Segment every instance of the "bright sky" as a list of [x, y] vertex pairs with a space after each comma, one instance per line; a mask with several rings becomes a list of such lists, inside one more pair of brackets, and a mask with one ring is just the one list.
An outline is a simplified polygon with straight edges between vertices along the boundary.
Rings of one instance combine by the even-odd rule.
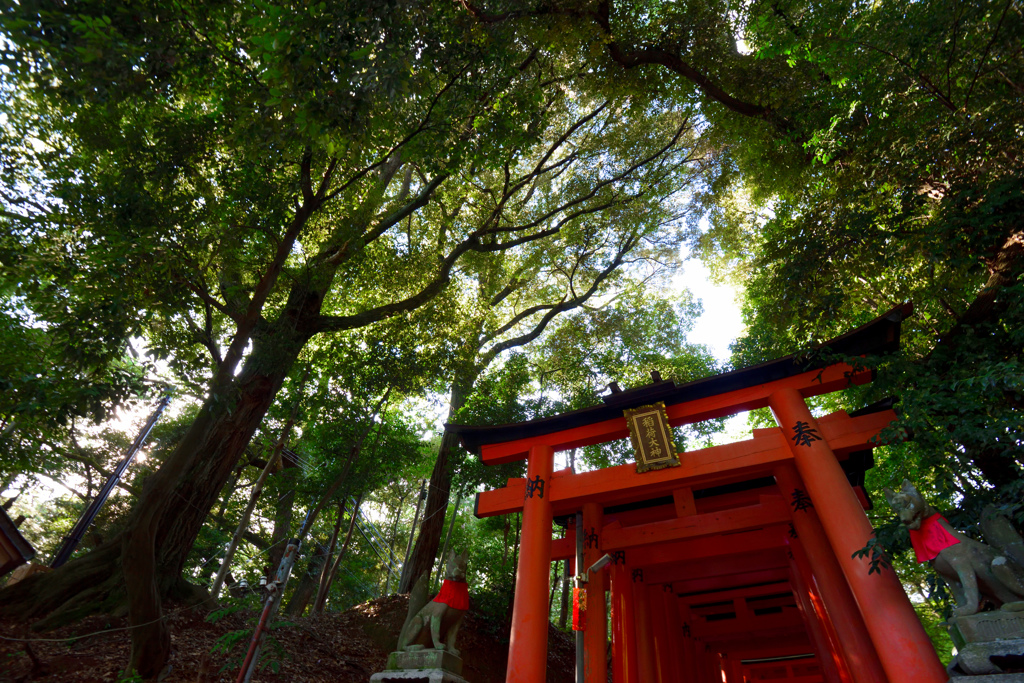
[[[673, 283], [676, 287], [689, 289], [703, 304], [703, 313], [687, 337], [689, 342], [706, 345], [721, 363], [729, 362], [731, 353], [729, 347], [744, 331], [738, 301], [738, 290], [728, 285], [717, 285], [711, 281], [709, 270], [698, 260], [692, 259], [685, 262], [682, 272], [675, 276]], [[716, 444], [729, 443], [751, 437], [745, 411], [726, 420], [725, 430], [713, 439]]]
[[688, 336], [689, 342], [707, 345], [720, 362], [728, 362], [730, 355], [729, 347], [743, 331], [736, 289], [727, 285], [716, 285], [711, 281], [709, 271], [700, 261], [690, 260], [685, 263], [682, 272], [673, 278], [673, 284], [680, 288], [688, 288], [703, 304], [704, 312]]

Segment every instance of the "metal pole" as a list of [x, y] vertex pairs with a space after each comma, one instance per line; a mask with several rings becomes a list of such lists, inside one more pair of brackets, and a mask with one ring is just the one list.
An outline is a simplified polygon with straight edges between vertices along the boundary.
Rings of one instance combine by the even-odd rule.
[[[583, 516], [582, 511], [576, 513], [576, 558], [575, 563], [577, 578], [576, 583], [578, 587], [582, 587], [579, 581], [579, 577], [585, 577], [585, 571], [583, 568], [584, 557], [583, 528]], [[576, 659], [576, 679], [577, 683], [584, 683], [584, 631], [575, 631]]]
[[79, 519], [72, 531], [67, 536], [51, 562], [51, 568], [57, 568], [64, 564], [71, 556], [114, 488], [121, 478], [136, 455], [143, 445], [171, 399], [171, 389], [161, 399], [155, 411], [149, 418], [122, 460], [111, 474], [92, 502]]
[[254, 631], [247, 654], [240, 670], [236, 683], [248, 683], [257, 667], [261, 646], [267, 623], [271, 620], [278, 609], [283, 596], [284, 590], [299, 553], [302, 542], [308, 532], [314, 518], [314, 513], [318, 508], [314, 506], [308, 511], [296, 537], [289, 540], [287, 547], [279, 565], [274, 581], [267, 586], [268, 594], [259, 620]]
[[299, 539], [291, 539], [288, 544], [284, 555], [280, 564], [274, 581], [267, 587], [269, 594], [256, 627], [245, 659], [243, 663], [236, 683], [248, 683], [256, 669], [266, 624], [277, 610], [282, 600], [284, 589], [297, 556], [300, 543]]

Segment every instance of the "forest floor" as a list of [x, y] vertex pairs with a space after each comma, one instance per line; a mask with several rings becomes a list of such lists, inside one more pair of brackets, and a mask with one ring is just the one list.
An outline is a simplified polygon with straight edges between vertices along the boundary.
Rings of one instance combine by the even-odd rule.
[[[366, 683], [372, 674], [383, 669], [407, 613], [407, 595], [393, 595], [358, 605], [344, 612], [296, 619], [274, 630], [261, 662], [264, 667], [253, 679], [254, 683]], [[32, 632], [26, 625], [0, 620], [0, 638], [47, 639], [25, 642], [0, 639], [0, 683], [44, 682], [49, 683], [116, 683], [128, 658], [129, 642], [124, 620], [98, 616], [49, 633]], [[229, 683], [235, 680], [256, 616], [250, 611], [234, 612], [210, 623], [207, 610], [166, 605], [172, 640], [171, 667], [163, 683]], [[464, 663], [463, 676], [472, 683], [497, 683], [504, 680], [508, 647], [507, 630], [470, 611], [458, 635]], [[574, 679], [574, 643], [572, 636], [551, 626], [549, 633], [548, 683], [571, 683]], [[216, 644], [231, 641], [236, 643], [227, 654]], [[66, 639], [87, 634], [96, 634], [74, 640]], [[104, 633], [95, 632], [119, 628], [123, 629]]]

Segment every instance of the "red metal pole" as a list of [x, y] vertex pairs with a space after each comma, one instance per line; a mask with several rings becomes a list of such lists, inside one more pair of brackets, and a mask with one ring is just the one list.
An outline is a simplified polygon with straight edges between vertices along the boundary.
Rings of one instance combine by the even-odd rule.
[[[806, 554], [814, 584], [819, 588], [822, 602], [842, 646], [850, 672], [857, 683], [889, 683], [861, 614], [822, 527], [814, 507], [793, 511], [793, 528], [798, 538], [797, 560], [801, 549]], [[776, 467], [774, 474], [781, 492], [791, 501], [794, 492], [806, 488], [792, 464]]]
[[798, 471], [806, 486], [810, 502], [814, 504], [827, 537], [857, 602], [883, 667], [890, 681], [905, 683], [946, 683], [948, 678], [895, 573], [890, 569], [883, 569], [881, 573], [868, 574], [869, 561], [865, 558], [853, 559], [853, 553], [864, 547], [873, 534], [873, 530], [842, 469], [800, 394], [795, 389], [783, 389], [770, 394], [769, 404], [786, 437]]
[[531, 446], [528, 460], [526, 493], [524, 503], [519, 557], [518, 561], [506, 680], [507, 683], [535, 683], [546, 679], [548, 626], [548, 574], [551, 558], [551, 531], [552, 517], [550, 484], [553, 465], [553, 451], [550, 446], [537, 445]]

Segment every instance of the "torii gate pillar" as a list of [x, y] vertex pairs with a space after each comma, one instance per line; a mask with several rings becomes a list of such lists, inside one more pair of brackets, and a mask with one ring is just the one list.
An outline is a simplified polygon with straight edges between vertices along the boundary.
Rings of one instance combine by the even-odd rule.
[[838, 461], [798, 391], [785, 387], [770, 394], [769, 404], [793, 454], [794, 461], [837, 559], [862, 613], [867, 628], [889, 680], [904, 683], [946, 683], [948, 677], [894, 572], [884, 567], [880, 573], [869, 574], [867, 558], [853, 559], [853, 553], [864, 547], [873, 534], [872, 528]]
[[548, 625], [548, 573], [551, 560], [551, 533], [552, 517], [551, 494], [549, 488], [553, 466], [553, 449], [547, 445], [533, 445], [529, 451], [527, 473], [528, 482], [523, 508], [522, 527], [507, 670], [506, 683], [533, 683], [546, 680]]
[[[584, 683], [604, 683], [607, 679], [607, 638], [608, 628], [606, 606], [607, 571], [603, 570], [588, 575], [588, 582], [586, 587], [587, 603], [585, 618], [584, 643]], [[603, 520], [603, 506], [596, 503], [587, 503], [583, 505], [584, 563], [576, 572], [583, 575], [602, 556], [601, 543]]]
[[629, 569], [622, 558], [618, 558], [609, 570], [611, 601], [613, 664], [613, 683], [638, 683], [636, 631], [632, 580]]
[[[814, 507], [808, 507], [793, 512], [792, 521], [800, 543], [795, 552], [805, 552], [808, 561], [807, 565], [813, 569], [813, 580], [820, 590], [822, 600], [842, 647], [850, 672], [857, 683], [888, 683], [859, 610], [826, 536]], [[774, 474], [778, 485], [785, 498], [790, 498], [794, 492], [805, 488], [794, 467], [788, 463], [775, 468]]]
[[635, 630], [637, 644], [638, 676], [640, 681], [655, 683], [657, 679], [657, 673], [651, 626], [650, 613], [649, 594], [640, 569], [640, 574], [634, 573], [633, 578]]

